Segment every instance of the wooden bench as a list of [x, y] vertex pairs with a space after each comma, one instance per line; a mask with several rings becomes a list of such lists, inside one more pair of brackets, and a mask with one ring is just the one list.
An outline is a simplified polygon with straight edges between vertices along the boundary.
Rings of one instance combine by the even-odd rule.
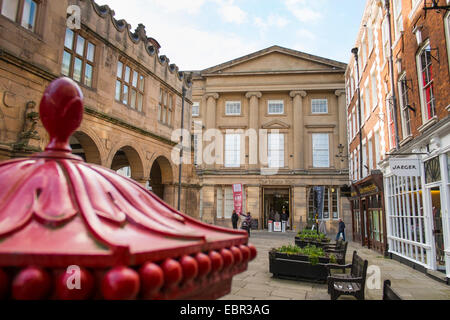
[[[328, 276], [327, 280], [328, 286], [328, 292], [331, 296], [331, 300], [335, 300], [342, 295], [350, 295], [355, 297], [359, 300], [364, 300], [365, 296], [365, 285], [368, 265], [368, 261], [358, 256], [356, 250], [353, 253], [352, 263], [347, 265], [329, 264], [326, 265], [328, 272]], [[344, 274], [332, 274], [330, 270], [339, 269], [343, 270]], [[349, 274], [344, 273], [346, 269], [351, 269]]]
[[391, 284], [390, 280], [386, 280], [384, 281], [383, 290], [383, 300], [402, 300], [401, 298], [395, 290], [391, 288]]
[[337, 263], [343, 265], [345, 264], [346, 254], [347, 250], [348, 242], [345, 242], [339, 239], [335, 244], [328, 245], [324, 247], [324, 251], [328, 253], [331, 253], [335, 255], [337, 260]]

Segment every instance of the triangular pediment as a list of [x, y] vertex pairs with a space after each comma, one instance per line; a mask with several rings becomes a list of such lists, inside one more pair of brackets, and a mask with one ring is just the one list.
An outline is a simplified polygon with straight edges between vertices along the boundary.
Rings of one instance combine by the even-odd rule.
[[231, 61], [230, 61], [202, 71], [202, 74], [229, 74], [270, 72], [306, 72], [321, 71], [325, 72], [330, 71], [344, 71], [347, 66], [343, 63], [335, 61], [278, 46], [274, 46]]
[[280, 120], [276, 119], [266, 123], [261, 126], [262, 129], [272, 130], [279, 129], [289, 129], [290, 127], [291, 126], [287, 124]]

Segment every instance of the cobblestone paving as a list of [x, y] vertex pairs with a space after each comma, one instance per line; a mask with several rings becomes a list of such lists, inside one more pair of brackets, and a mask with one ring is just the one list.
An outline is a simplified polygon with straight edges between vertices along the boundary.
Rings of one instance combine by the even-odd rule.
[[[284, 234], [261, 231], [252, 231], [250, 243], [254, 244], [258, 251], [258, 256], [250, 263], [247, 271], [234, 277], [231, 293], [220, 300], [330, 300], [326, 284], [319, 284], [273, 278], [269, 270], [268, 252], [272, 248], [294, 243], [295, 233], [289, 232]], [[353, 251], [356, 250], [361, 257], [369, 261], [369, 266], [374, 265], [379, 266], [381, 273], [381, 289], [368, 289], [366, 284], [366, 300], [382, 300], [382, 284], [385, 279], [390, 279], [393, 287], [404, 300], [450, 300], [450, 286], [441, 283], [420, 272], [389, 258], [384, 258], [378, 253], [363, 247], [356, 243], [350, 242], [348, 247], [346, 261], [350, 264]], [[352, 297], [342, 297], [339, 299], [355, 299]]]

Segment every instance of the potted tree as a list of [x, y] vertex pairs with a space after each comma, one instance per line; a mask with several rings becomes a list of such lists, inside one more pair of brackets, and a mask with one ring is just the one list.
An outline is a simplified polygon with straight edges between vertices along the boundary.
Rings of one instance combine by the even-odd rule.
[[325, 252], [322, 248], [310, 245], [303, 248], [301, 248], [295, 245], [288, 245], [272, 249], [269, 253], [269, 270], [273, 275], [274, 277], [319, 282], [326, 282], [328, 274], [326, 264], [331, 263], [336, 263], [336, 255]]

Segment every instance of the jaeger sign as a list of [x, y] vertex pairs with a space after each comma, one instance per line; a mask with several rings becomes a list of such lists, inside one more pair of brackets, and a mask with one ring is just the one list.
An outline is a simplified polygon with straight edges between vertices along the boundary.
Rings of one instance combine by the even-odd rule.
[[420, 163], [418, 159], [401, 158], [397, 158], [395, 159], [389, 159], [389, 162], [392, 173], [398, 176], [404, 177], [409, 176], [420, 176]]

